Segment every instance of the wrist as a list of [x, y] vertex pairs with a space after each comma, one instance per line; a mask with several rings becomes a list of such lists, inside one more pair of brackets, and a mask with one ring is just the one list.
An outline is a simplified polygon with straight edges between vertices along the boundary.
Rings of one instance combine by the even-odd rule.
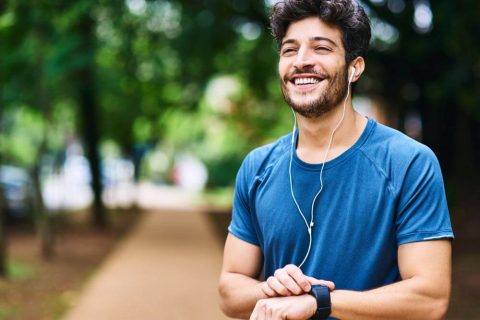
[[331, 317], [336, 318], [340, 318], [340, 310], [342, 295], [345, 291], [340, 290], [336, 290], [330, 293], [332, 294], [330, 295], [331, 299]]
[[308, 306], [309, 314], [308, 320], [309, 319], [313, 318], [317, 311], [317, 302], [314, 296], [308, 293], [303, 295], [306, 297], [306, 298]]

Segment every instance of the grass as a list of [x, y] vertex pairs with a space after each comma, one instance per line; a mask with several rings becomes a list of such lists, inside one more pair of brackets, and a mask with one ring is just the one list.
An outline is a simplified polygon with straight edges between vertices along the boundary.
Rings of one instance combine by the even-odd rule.
[[0, 306], [0, 320], [4, 320], [13, 318], [14, 317], [18, 314], [18, 309], [14, 307], [6, 307]]
[[8, 279], [18, 281], [31, 279], [35, 277], [37, 271], [33, 266], [26, 263], [14, 260], [12, 260], [12, 259], [8, 261], [7, 267], [7, 271]]

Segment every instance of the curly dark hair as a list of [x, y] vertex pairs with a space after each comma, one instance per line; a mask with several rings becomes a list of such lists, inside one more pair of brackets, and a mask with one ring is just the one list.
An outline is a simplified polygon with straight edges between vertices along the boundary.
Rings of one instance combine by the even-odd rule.
[[363, 8], [354, 0], [285, 0], [277, 3], [273, 6], [270, 17], [271, 30], [279, 48], [290, 24], [290, 23], [310, 17], [318, 17], [324, 22], [335, 26], [339, 28], [342, 34], [342, 42], [346, 52], [346, 63], [348, 64], [354, 59], [359, 56], [365, 57], [368, 50], [371, 34], [370, 21]]

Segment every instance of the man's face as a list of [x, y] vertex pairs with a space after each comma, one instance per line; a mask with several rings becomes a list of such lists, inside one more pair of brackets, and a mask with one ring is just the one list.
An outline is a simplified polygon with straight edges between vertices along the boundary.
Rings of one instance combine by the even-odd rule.
[[345, 51], [342, 43], [340, 30], [336, 28], [326, 24], [316, 17], [312, 17], [291, 23], [284, 38], [280, 49], [279, 72], [282, 91], [286, 102], [298, 113], [309, 118], [318, 117], [337, 107], [346, 96], [348, 79], [345, 62]]

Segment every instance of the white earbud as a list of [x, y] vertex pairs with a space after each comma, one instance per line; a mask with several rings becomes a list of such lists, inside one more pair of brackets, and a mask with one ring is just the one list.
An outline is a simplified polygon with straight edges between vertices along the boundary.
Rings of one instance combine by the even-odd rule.
[[352, 69], [349, 79], [349, 83], [350, 83], [352, 82], [355, 75], [356, 69], [355, 67], [351, 67], [351, 71]]

